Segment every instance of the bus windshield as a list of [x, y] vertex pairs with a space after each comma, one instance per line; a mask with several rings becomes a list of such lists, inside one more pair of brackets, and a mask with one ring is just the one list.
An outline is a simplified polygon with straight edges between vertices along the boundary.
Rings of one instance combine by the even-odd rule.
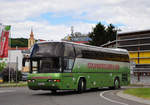
[[50, 58], [42, 58], [38, 59], [40, 58], [36, 59], [32, 59], [30, 63], [32, 64], [30, 64], [31, 68], [30, 71], [31, 69], [30, 73], [56, 73], [61, 72], [61, 65], [60, 67], [61, 61], [59, 57], [52, 57]]
[[64, 45], [62, 43], [54, 42], [52, 43], [43, 43], [35, 44], [31, 53], [30, 57], [34, 57], [32, 58], [37, 57], [59, 57], [64, 56]]

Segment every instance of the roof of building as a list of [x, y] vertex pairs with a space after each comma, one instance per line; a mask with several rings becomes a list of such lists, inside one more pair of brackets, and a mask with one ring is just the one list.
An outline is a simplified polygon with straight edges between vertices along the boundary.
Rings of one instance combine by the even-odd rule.
[[119, 37], [121, 35], [130, 35], [141, 34], [150, 33], [150, 29], [148, 30], [142, 30], [129, 32], [124, 32], [118, 33]]
[[71, 42], [78, 43], [90, 43], [87, 41], [73, 41]]
[[100, 46], [103, 47], [116, 44], [116, 40], [112, 41], [109, 41], [106, 43]]
[[40, 41], [45, 41], [47, 40], [39, 39], [37, 40]]

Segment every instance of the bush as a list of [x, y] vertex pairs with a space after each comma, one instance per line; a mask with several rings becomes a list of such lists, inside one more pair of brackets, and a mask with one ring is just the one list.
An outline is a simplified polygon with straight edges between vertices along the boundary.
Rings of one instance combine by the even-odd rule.
[[17, 81], [16, 80], [16, 72], [15, 70], [13, 77], [13, 79], [15, 82], [18, 82], [22, 80], [22, 75], [21, 71], [17, 71]]
[[4, 82], [8, 82], [9, 80], [9, 69], [10, 71], [10, 75], [11, 79], [14, 73], [14, 69], [12, 68], [4, 68], [2, 71], [3, 80]]
[[[21, 72], [19, 71], [17, 71], [17, 73], [16, 72], [16, 70], [15, 72], [13, 68], [7, 68], [9, 67], [5, 68], [2, 70], [2, 74], [3, 80], [4, 82], [8, 82], [9, 80], [9, 69], [10, 71], [10, 76], [11, 82], [12, 80], [16, 82], [17, 82], [20, 81], [22, 76]], [[16, 74], [17, 74], [17, 81], [16, 80]]]
[[1, 62], [0, 65], [0, 72], [2, 72], [2, 71], [6, 65], [6, 63], [5, 62]]

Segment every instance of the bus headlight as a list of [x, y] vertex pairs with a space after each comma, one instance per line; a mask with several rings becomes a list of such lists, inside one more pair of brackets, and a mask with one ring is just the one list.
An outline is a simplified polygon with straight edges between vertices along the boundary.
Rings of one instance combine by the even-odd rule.
[[53, 80], [49, 79], [48, 82], [53, 82]]
[[32, 82], [35, 82], [35, 80], [32, 80]]
[[60, 79], [49, 79], [48, 82], [60, 82]]
[[35, 80], [33, 78], [32, 80], [28, 80], [28, 82], [33, 82], [34, 84]]
[[58, 79], [54, 80], [54, 82], [61, 82], [59, 81], [61, 80]]
[[31, 82], [31, 80], [26, 80], [29, 82]]

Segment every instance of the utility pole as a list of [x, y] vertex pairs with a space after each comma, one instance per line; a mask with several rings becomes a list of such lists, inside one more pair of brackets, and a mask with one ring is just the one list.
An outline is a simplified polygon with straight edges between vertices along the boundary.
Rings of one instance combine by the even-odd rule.
[[18, 55], [16, 58], [16, 83], [18, 83]]
[[74, 37], [74, 28], [75, 27], [71, 26], [71, 37]]
[[116, 35], [116, 49], [118, 46], [118, 32], [122, 31], [120, 30], [122, 29], [118, 28], [117, 28], [116, 32], [117, 30]]
[[[11, 56], [11, 50], [8, 50], [8, 54], [9, 62], [9, 84], [11, 81], [11, 73], [10, 68]], [[9, 36], [10, 34], [9, 41], [9, 45], [11, 49], [11, 31], [10, 33]]]

